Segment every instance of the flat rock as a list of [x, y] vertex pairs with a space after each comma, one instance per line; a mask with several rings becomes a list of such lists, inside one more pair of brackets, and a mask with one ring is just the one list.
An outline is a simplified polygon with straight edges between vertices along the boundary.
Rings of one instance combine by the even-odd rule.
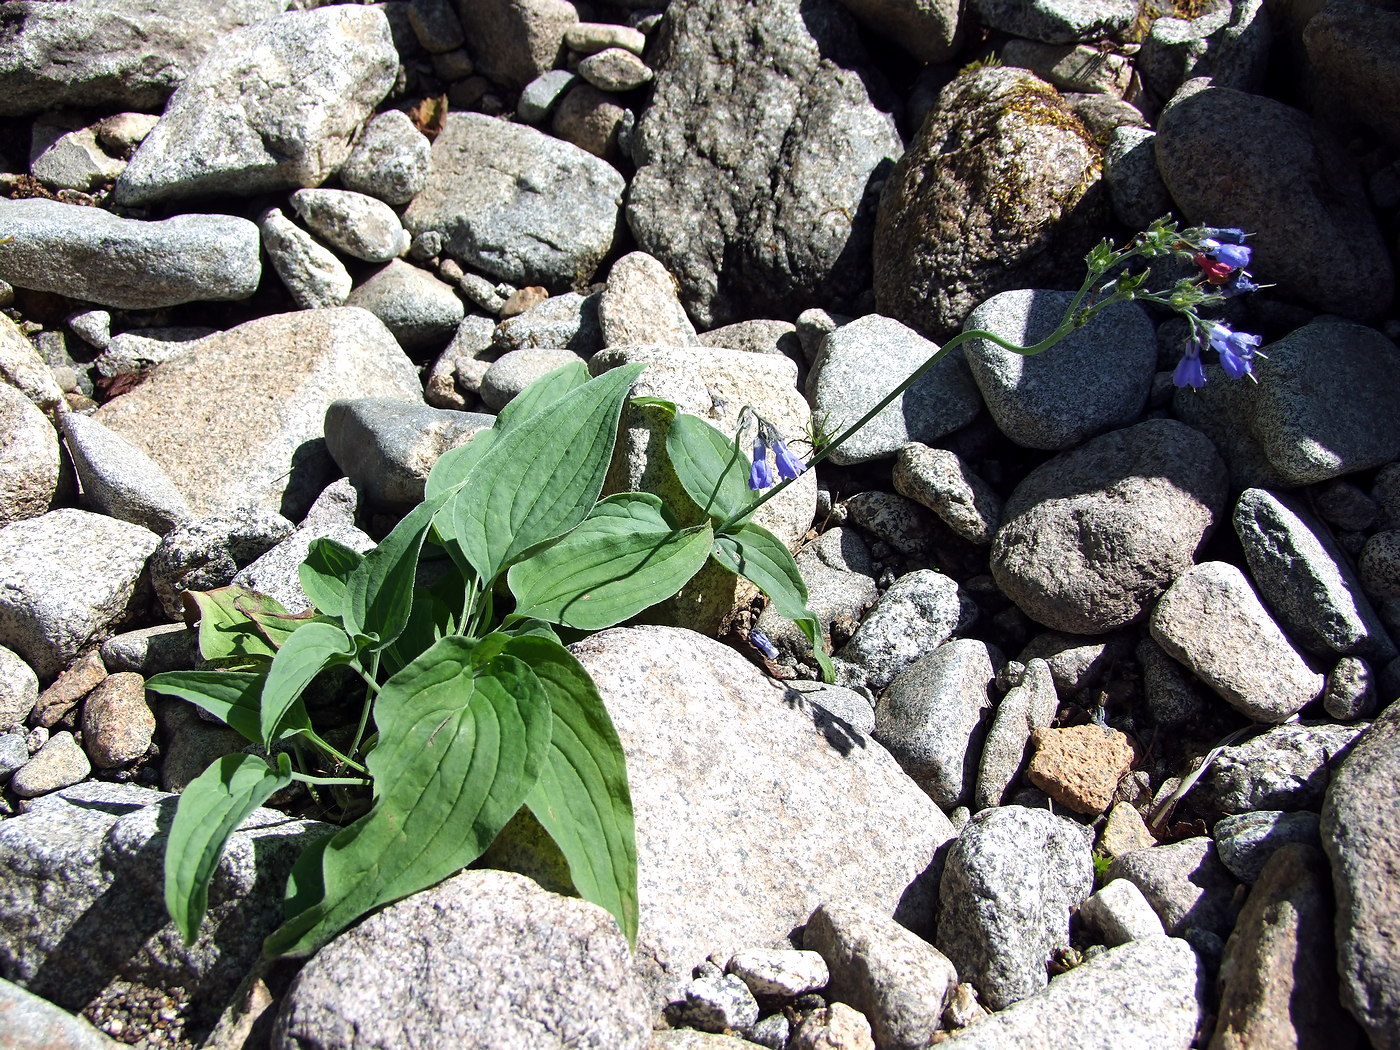
[[291, 194], [290, 201], [298, 216], [327, 244], [358, 259], [370, 262], [386, 262], [407, 250], [409, 238], [396, 213], [384, 202], [366, 194], [345, 190], [323, 189], [300, 189]]
[[24, 519], [38, 516], [49, 510], [58, 495], [60, 480], [60, 445], [53, 426], [43, 412], [18, 390], [8, 384], [0, 383], [0, 434], [4, 434], [5, 454], [0, 460], [0, 526]]
[[954, 452], [909, 441], [897, 452], [891, 479], [896, 491], [934, 511], [954, 532], [973, 543], [990, 544], [1000, 524], [1003, 507], [1001, 497]]
[[87, 778], [92, 768], [87, 756], [71, 732], [54, 732], [30, 760], [13, 773], [8, 788], [19, 798], [32, 799], [73, 785]]
[[1099, 817], [1112, 804], [1119, 781], [1128, 773], [1137, 757], [1137, 748], [1127, 735], [1117, 730], [1095, 725], [1032, 729], [1030, 743], [1035, 750], [1027, 770], [1027, 780], [1055, 801], [1078, 813]]
[[1102, 633], [1137, 620], [1181, 573], [1192, 566], [1195, 553], [1224, 509], [1227, 471], [1208, 439], [1175, 420], [1157, 419], [1097, 437], [1033, 470], [1014, 490], [1003, 511], [1003, 523], [991, 547], [991, 571], [999, 586], [1029, 617], [1057, 630], [1081, 634]]
[[403, 224], [414, 237], [430, 231], [440, 233], [445, 251], [466, 266], [514, 284], [585, 284], [611, 248], [619, 225], [624, 180], [611, 165], [581, 149], [528, 126], [502, 122], [478, 113], [450, 113], [432, 148], [432, 174], [403, 216]]
[[1200, 801], [1224, 814], [1245, 813], [1262, 810], [1319, 810], [1335, 771], [1359, 737], [1366, 725], [1341, 725], [1312, 722], [1277, 726], [1254, 738], [1225, 748], [1196, 788]]
[[160, 121], [137, 150], [113, 189], [114, 199], [128, 205], [210, 195], [244, 195], [321, 184], [347, 159], [353, 134], [392, 87], [399, 60], [383, 10], [371, 6], [340, 5], [308, 10], [294, 10], [223, 35], [170, 99]]
[[[816, 304], [838, 308], [868, 285], [876, 180], [902, 150], [885, 93], [859, 41], [855, 21], [836, 0], [776, 0], [759, 8], [719, 0], [681, 0], [670, 7], [647, 56], [656, 75], [651, 102], [633, 137], [633, 155], [638, 167], [628, 194], [627, 221], [641, 249], [658, 258], [677, 279], [685, 307], [703, 329], [753, 316], [788, 317]], [[847, 144], [841, 151], [825, 148], [833, 141]]]
[[330, 1050], [454, 1044], [492, 1050], [527, 1047], [549, 1050], [584, 1047], [644, 1050], [650, 1042], [651, 1015], [626, 942], [609, 914], [594, 904], [546, 891], [524, 876], [500, 871], [465, 871], [430, 889], [412, 895], [378, 912], [325, 947], [301, 970], [282, 1003], [270, 1038], [272, 1050], [292, 1050], [312, 1044]]
[[0, 200], [0, 222], [14, 239], [0, 246], [0, 278], [20, 288], [51, 292], [122, 309], [153, 309], [200, 301], [242, 300], [255, 292], [261, 275], [258, 229], [252, 222], [235, 216], [187, 214], [156, 221], [125, 219], [96, 208], [41, 199]]
[[1062, 43], [1095, 39], [1126, 29], [1139, 14], [1132, 0], [973, 0], [970, 5], [986, 25], [1027, 39], [1049, 43]]
[[332, 400], [383, 395], [416, 400], [422, 397], [416, 371], [388, 330], [368, 312], [353, 307], [266, 316], [208, 338], [180, 360], [169, 362], [139, 387], [104, 404], [93, 417], [149, 455], [175, 482], [198, 516], [249, 506], [277, 510], [296, 521], [318, 493], [336, 474], [322, 438], [324, 415]]
[[0, 528], [0, 642], [21, 656], [42, 680], [52, 679], [83, 650], [113, 633], [125, 620], [143, 609], [147, 594], [143, 578], [144, 566], [160, 538], [145, 528], [81, 510], [61, 509]]
[[116, 519], [137, 524], [161, 536], [192, 516], [189, 504], [163, 470], [141, 450], [96, 420], [78, 413], [68, 412], [61, 416], [66, 445], [82, 488], [85, 503], [93, 509]]

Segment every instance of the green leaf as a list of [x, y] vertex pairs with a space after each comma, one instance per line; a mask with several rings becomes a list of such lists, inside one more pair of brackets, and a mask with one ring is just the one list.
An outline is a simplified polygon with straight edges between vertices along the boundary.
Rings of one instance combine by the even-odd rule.
[[311, 542], [305, 559], [298, 568], [298, 576], [304, 592], [319, 611], [333, 617], [340, 616], [348, 580], [362, 560], [362, 555], [348, 546], [326, 537], [318, 537]]
[[589, 379], [587, 367], [582, 361], [569, 363], [536, 380], [515, 397], [498, 413], [493, 430], [503, 433], [536, 415], [551, 404], [587, 383]]
[[435, 461], [425, 482], [425, 500], [431, 501], [457, 487], [465, 480], [471, 470], [500, 435], [493, 429], [484, 429], [477, 432], [466, 442], [447, 451]]
[[638, 896], [634, 820], [623, 748], [592, 677], [559, 643], [539, 637], [524, 637], [509, 642], [504, 650], [527, 661], [544, 684], [554, 712], [553, 730], [548, 757], [525, 803], [565, 856], [575, 888], [586, 899], [610, 911], [631, 944], [635, 945], [638, 919]]
[[203, 592], [185, 591], [185, 603], [193, 603], [199, 615], [198, 643], [202, 657], [211, 663], [238, 662], [251, 663], [270, 660], [276, 653], [276, 647], [270, 640], [264, 627], [254, 618], [254, 614], [288, 615], [286, 609], [274, 599], [240, 587], [230, 586]]
[[285, 753], [278, 756], [276, 771], [263, 758], [244, 754], [228, 755], [218, 760], [187, 785], [180, 796], [166, 846], [164, 863], [166, 908], [186, 945], [193, 944], [207, 909], [209, 885], [227, 841], [248, 815], [278, 790], [292, 781], [289, 757]]
[[[214, 715], [253, 743], [260, 743], [262, 738], [259, 720], [259, 704], [265, 673], [249, 673], [229, 671], [175, 671], [154, 675], [145, 682], [149, 690], [183, 699]], [[301, 710], [302, 724], [297, 724], [289, 717], [285, 725], [284, 736], [311, 729]]]
[[806, 606], [808, 592], [796, 563], [785, 544], [769, 531], [753, 523], [744, 523], [728, 528], [715, 536], [714, 557], [724, 566], [748, 579], [767, 596], [778, 614], [795, 622], [812, 643], [814, 654], [827, 681], [834, 677], [834, 670], [825, 651], [819, 622]]
[[631, 384], [646, 366], [640, 364], [612, 369], [549, 405], [537, 414], [506, 431], [476, 465], [457, 495], [453, 535], [470, 563], [489, 586], [506, 566], [531, 548], [566, 533], [580, 523], [596, 504], [615, 445], [619, 416]]
[[754, 494], [748, 487], [749, 460], [739, 447], [736, 439], [730, 439], [713, 426], [696, 416], [681, 413], [671, 422], [666, 441], [667, 452], [682, 487], [701, 509], [717, 522], [747, 514], [754, 500]]
[[713, 534], [708, 524], [679, 531], [665, 516], [661, 499], [652, 494], [624, 493], [603, 499], [578, 527], [558, 541], [511, 567], [507, 576], [517, 601], [516, 613], [580, 629], [595, 630], [610, 627], [675, 594], [706, 562]]
[[349, 663], [355, 653], [355, 645], [344, 631], [329, 623], [318, 622], [309, 624], [292, 635], [278, 652], [270, 667], [262, 690], [259, 711], [260, 742], [267, 748], [277, 739], [285, 718], [304, 690], [319, 673], [327, 667]]
[[523, 803], [549, 751], [553, 717], [545, 687], [525, 661], [500, 651], [500, 640], [489, 636], [480, 643], [456, 636], [443, 639], [385, 683], [374, 706], [381, 744], [366, 759], [378, 793], [372, 811], [334, 836], [323, 849], [319, 882], [303, 868], [291, 890], [299, 902], [320, 891], [319, 899], [268, 937], [263, 948], [268, 955], [310, 954], [366, 912], [443, 880], [479, 856]]
[[378, 546], [367, 554], [348, 578], [342, 610], [345, 630], [352, 638], [369, 638], [375, 651], [392, 644], [407, 624], [411, 609], [416, 571], [421, 550], [430, 524], [447, 497], [441, 496], [418, 505], [403, 518]]

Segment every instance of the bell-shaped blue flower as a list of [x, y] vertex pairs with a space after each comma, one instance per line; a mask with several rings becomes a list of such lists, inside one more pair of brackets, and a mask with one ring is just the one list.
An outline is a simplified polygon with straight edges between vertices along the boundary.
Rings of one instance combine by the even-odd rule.
[[1252, 372], [1252, 358], [1256, 349], [1262, 341], [1259, 336], [1248, 333], [1236, 332], [1221, 324], [1216, 323], [1211, 325], [1207, 331], [1208, 344], [1218, 353], [1222, 367], [1231, 378], [1240, 378]]
[[800, 458], [793, 454], [781, 438], [774, 440], [773, 448], [777, 465], [778, 474], [785, 480], [791, 480], [796, 478], [806, 469], [806, 465]]
[[1188, 347], [1173, 374], [1173, 382], [1175, 386], [1182, 388], [1188, 387], [1199, 388], [1205, 385], [1206, 377], [1203, 364], [1200, 358], [1200, 347], [1193, 341]]
[[755, 444], [753, 454], [752, 464], [748, 484], [751, 490], [762, 490], [772, 487], [775, 483], [772, 467], [768, 460], [768, 448], [761, 437]]
[[749, 642], [761, 655], [770, 660], [778, 659], [779, 654], [777, 649], [763, 633], [756, 629], [751, 629], [748, 636]]
[[1211, 238], [1202, 239], [1201, 246], [1212, 258], [1233, 268], [1243, 268], [1249, 264], [1252, 254], [1252, 249], [1242, 244], [1222, 243]]

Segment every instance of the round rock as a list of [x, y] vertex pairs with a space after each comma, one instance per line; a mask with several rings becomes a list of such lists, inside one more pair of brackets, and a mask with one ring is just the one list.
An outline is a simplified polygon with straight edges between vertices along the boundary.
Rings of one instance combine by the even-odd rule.
[[407, 204], [426, 186], [431, 166], [431, 145], [404, 111], [390, 109], [374, 117], [355, 141], [348, 158], [339, 171], [339, 180], [349, 190], [361, 192], [393, 205]]
[[361, 307], [378, 317], [406, 350], [413, 351], [444, 344], [452, 337], [465, 314], [465, 307], [453, 288], [426, 271], [403, 260], [393, 259], [350, 293], [345, 305]]
[[82, 723], [84, 746], [94, 765], [103, 769], [125, 766], [141, 758], [149, 751], [156, 727], [156, 721], [145, 695], [145, 679], [135, 672], [118, 672], [109, 676], [86, 697], [83, 704]]
[[35, 798], [75, 784], [85, 779], [91, 771], [91, 764], [71, 732], [59, 732], [52, 735], [33, 757], [13, 774], [9, 787], [14, 794], [23, 799]]
[[402, 226], [396, 213], [386, 203], [365, 194], [345, 190], [323, 189], [301, 189], [291, 195], [291, 203], [297, 214], [316, 234], [333, 247], [358, 259], [370, 262], [387, 262], [407, 250], [410, 238]]
[[5, 450], [0, 460], [0, 526], [46, 513], [57, 496], [60, 477], [60, 449], [57, 435], [53, 426], [43, 412], [13, 386], [0, 381], [0, 434], [4, 434]]

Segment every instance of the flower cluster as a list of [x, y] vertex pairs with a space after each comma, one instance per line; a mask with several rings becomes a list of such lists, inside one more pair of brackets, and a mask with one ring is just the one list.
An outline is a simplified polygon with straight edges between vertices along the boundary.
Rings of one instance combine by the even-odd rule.
[[789, 449], [774, 426], [761, 418], [757, 419], [757, 436], [753, 450], [752, 463], [748, 482], [749, 488], [756, 491], [772, 487], [776, 482], [772, 465], [769, 461], [769, 451], [771, 447], [777, 467], [777, 474], [784, 480], [794, 480], [806, 469], [806, 464]]
[[[1201, 355], [1207, 348], [1216, 351], [1223, 370], [1232, 378], [1253, 377], [1252, 361], [1262, 340], [1259, 336], [1233, 330], [1224, 324], [1200, 319], [1193, 310], [1185, 311], [1193, 333], [1173, 374], [1173, 383], [1179, 387], [1201, 388], [1207, 380]], [[1227, 297], [1254, 291], [1259, 287], [1245, 268], [1251, 260], [1252, 250], [1243, 242], [1247, 234], [1236, 228], [1205, 228], [1194, 242], [1184, 242], [1182, 247], [1192, 252], [1192, 258], [1201, 269], [1204, 280], [1216, 296]]]

